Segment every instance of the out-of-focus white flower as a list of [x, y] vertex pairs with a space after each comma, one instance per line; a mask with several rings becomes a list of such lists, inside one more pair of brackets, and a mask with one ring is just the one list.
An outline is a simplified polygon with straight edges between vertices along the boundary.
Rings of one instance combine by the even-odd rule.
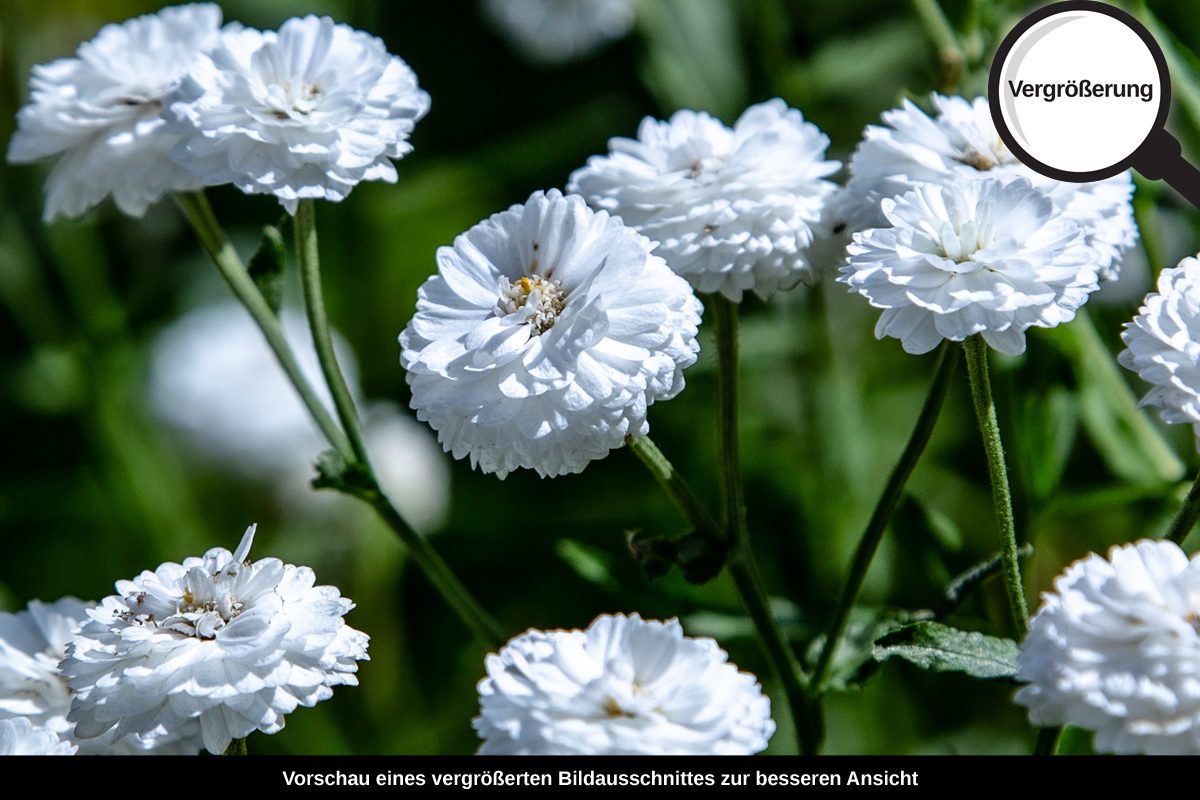
[[957, 180], [1025, 178], [1047, 195], [1086, 232], [1087, 244], [1096, 250], [1101, 280], [1114, 280], [1118, 276], [1122, 254], [1136, 243], [1138, 234], [1131, 205], [1133, 187], [1129, 171], [1101, 182], [1078, 184], [1059, 181], [1041, 175], [1019, 162], [1004, 145], [995, 128], [987, 98], [980, 97], [971, 102], [961, 97], [946, 97], [934, 94], [931, 99], [939, 114], [934, 120], [906, 99], [902, 108], [883, 113], [884, 126], [869, 126], [850, 164], [850, 178], [846, 191], [834, 199], [828, 224], [848, 232], [887, 225], [881, 203], [884, 198], [900, 196], [922, 183], [945, 185]]
[[232, 740], [257, 730], [273, 734], [284, 727], [284, 717], [299, 705], [311, 706], [332, 696], [332, 685], [356, 685], [357, 660], [366, 660], [367, 635], [347, 626], [342, 618], [354, 605], [333, 586], [316, 586], [313, 570], [282, 563], [279, 559], [247, 560], [255, 528], [249, 527], [234, 554], [223, 548], [211, 548], [203, 558], [186, 558], [182, 565], [168, 562], [129, 581], [118, 581], [117, 592], [90, 611], [60, 666], [75, 694], [68, 719], [76, 723], [76, 736], [87, 739], [113, 730], [116, 738], [134, 734], [148, 740], [169, 734], [198, 719], [206, 749], [221, 755]]
[[738, 671], [713, 639], [685, 637], [678, 621], [644, 621], [636, 614], [600, 615], [587, 630], [527, 631], [485, 660], [488, 676], [478, 684], [482, 714], [472, 722], [483, 741], [479, 754], [553, 754], [746, 755], [764, 750], [776, 726], [770, 715], [770, 702], [752, 674]]
[[978, 332], [997, 351], [1017, 355], [1025, 350], [1025, 331], [1031, 326], [1052, 327], [1072, 319], [1091, 291], [1098, 289], [1095, 251], [1086, 245], [1083, 231], [1047, 197], [1021, 178], [1011, 180], [961, 181], [945, 187], [925, 183], [899, 198], [884, 198], [883, 211], [893, 226], [856, 233], [840, 279], [883, 311], [875, 331], [877, 338], [898, 337], [907, 353], [928, 353], [944, 339], [960, 341]]
[[632, 28], [635, 20], [635, 0], [483, 0], [482, 6], [486, 15], [504, 36], [510, 40], [520, 55], [535, 64], [551, 65], [585, 57], [610, 42], [626, 36]]
[[36, 727], [25, 717], [18, 717], [11, 719], [0, 720], [0, 756], [11, 755], [74, 755], [79, 748], [67, 741], [61, 741], [57, 733], [52, 730]]
[[421, 424], [393, 403], [378, 400], [370, 405], [364, 419], [364, 436], [372, 467], [381, 489], [415, 530], [424, 533], [436, 531], [445, 521], [449, 509], [450, 487], [450, 472], [448, 460], [426, 425]]
[[673, 398], [684, 386], [682, 370], [697, 359], [696, 335], [702, 308], [688, 285], [651, 252], [652, 243], [605, 212], [592, 212], [581, 198], [550, 190], [483, 221], [438, 251], [439, 271], [420, 288], [416, 314], [401, 335], [402, 357], [418, 418], [431, 423], [446, 451], [502, 478], [518, 467], [534, 469], [544, 477], [577, 472], [634, 436], [647, 434], [646, 408], [656, 400]]
[[163, 97], [175, 88], [197, 55], [217, 44], [222, 13], [217, 5], [206, 3], [165, 8], [156, 13], [105, 26], [94, 39], [79, 46], [76, 58], [66, 58], [33, 68], [31, 101], [18, 113], [18, 129], [8, 147], [8, 161], [29, 162], [61, 155], [47, 183], [44, 215], [47, 223], [59, 214], [74, 218], [111, 195], [122, 213], [139, 216], [166, 192], [200, 189], [204, 183], [169, 157], [180, 136], [164, 131]]
[[31, 600], [26, 610], [13, 614], [0, 612], [0, 718], [26, 718], [36, 728], [43, 728], [53, 732], [74, 751], [76, 745], [83, 754], [122, 755], [147, 753], [174, 755], [195, 755], [201, 748], [199, 725], [194, 723], [184, 727], [174, 735], [148, 741], [132, 735], [114, 744], [110, 735], [92, 739], [74, 739], [74, 724], [67, 720], [71, 698], [66, 682], [58, 667], [75, 630], [87, 617], [87, 609], [94, 606], [69, 597], [49, 604]]
[[[157, 415], [185, 437], [187, 444], [208, 461], [230, 466], [250, 478], [275, 483], [281, 504], [309, 512], [315, 506], [338, 499], [336, 494], [310, 490], [314, 460], [329, 447], [249, 314], [233, 299], [194, 309], [163, 332], [154, 347], [150, 373], [150, 398]], [[435, 531], [444, 520], [449, 504], [449, 466], [429, 429], [387, 402], [369, 403], [363, 420], [365, 441], [379, 485], [405, 517], [419, 532]], [[285, 308], [280, 318], [283, 332], [307, 380], [332, 415], [333, 406], [304, 316]], [[353, 396], [359, 396], [356, 360], [348, 343], [334, 330], [335, 352]]]
[[1108, 560], [1094, 554], [1073, 564], [1054, 581], [1055, 592], [1046, 594], [1020, 651], [1018, 680], [1029, 684], [1016, 693], [1015, 702], [1028, 707], [1031, 723], [1040, 726], [1070, 725], [1094, 731], [1096, 750], [1119, 753], [1200, 754], [1200, 564], [1168, 540], [1147, 540], [1111, 549]]
[[639, 128], [637, 140], [614, 138], [609, 141], [610, 155], [593, 157], [571, 176], [567, 191], [582, 194], [593, 207], [607, 211], [658, 243], [656, 253], [700, 292], [720, 292], [737, 303], [748, 289], [765, 298], [778, 289], [790, 289], [802, 280], [816, 278], [805, 256], [823, 206], [836, 186], [823, 178], [839, 170], [840, 162], [823, 160], [829, 139], [779, 98], [747, 108], [731, 129], [704, 112], [678, 111], [666, 122], [645, 118]]
[[232, 183], [244, 192], [274, 194], [291, 214], [301, 199], [312, 198], [340, 201], [362, 180], [397, 181], [397, 173], [390, 159], [399, 159], [412, 149], [407, 140], [416, 123], [429, 109], [430, 97], [418, 87], [415, 73], [399, 58], [389, 54], [382, 40], [325, 17], [290, 18], [277, 33], [245, 29], [226, 32], [210, 55], [201, 57], [168, 101], [169, 130], [183, 137], [171, 152], [174, 159], [210, 185]]
[[[166, 328], [153, 348], [149, 390], [155, 412], [170, 425], [185, 434], [189, 443], [207, 459], [234, 467], [249, 477], [272, 481], [308, 470], [321, 452], [329, 447], [247, 310], [231, 299], [198, 308]], [[332, 415], [333, 403], [322, 373], [306, 320], [300, 313], [285, 309], [279, 318], [283, 332], [307, 380]], [[335, 351], [353, 392], [357, 387], [357, 370], [351, 348], [335, 333]]]
[[1158, 407], [1164, 423], [1192, 423], [1200, 448], [1200, 259], [1189, 257], [1182, 260], [1177, 267], [1163, 270], [1158, 277], [1158, 292], [1147, 295], [1137, 317], [1125, 326], [1122, 338], [1128, 348], [1119, 355], [1118, 362], [1154, 386], [1140, 404]]

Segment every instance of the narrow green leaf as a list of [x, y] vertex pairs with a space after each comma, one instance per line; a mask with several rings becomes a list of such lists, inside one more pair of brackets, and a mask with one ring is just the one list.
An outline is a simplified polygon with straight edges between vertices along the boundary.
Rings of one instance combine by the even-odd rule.
[[934, 622], [917, 622], [886, 634], [877, 640], [874, 649], [874, 660], [882, 662], [896, 655], [925, 669], [937, 672], [955, 671], [986, 679], [1012, 678], [1017, 674], [1019, 645], [1013, 640], [987, 636], [977, 632], [967, 632]]
[[619, 591], [620, 587], [618, 582], [611, 573], [613, 559], [610, 554], [598, 548], [570, 539], [563, 538], [558, 540], [555, 546], [556, 553], [579, 577], [610, 592]]
[[249, 262], [248, 272], [274, 314], [278, 314], [281, 305], [283, 284], [282, 278], [285, 267], [286, 253], [281, 233], [276, 226], [264, 226], [259, 247]]

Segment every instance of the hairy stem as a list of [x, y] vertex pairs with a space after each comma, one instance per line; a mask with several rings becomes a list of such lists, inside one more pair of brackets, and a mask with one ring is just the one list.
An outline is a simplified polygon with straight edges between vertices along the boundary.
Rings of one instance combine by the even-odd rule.
[[730, 549], [728, 567], [756, 628], [768, 659], [782, 681], [793, 717], [802, 751], [805, 755], [815, 754], [821, 737], [816, 712], [805, 689], [802, 667], [770, 614], [766, 591], [750, 547], [746, 521], [738, 439], [738, 401], [737, 306], [720, 294], [712, 295], [717, 330], [718, 352], [718, 407], [720, 442], [720, 461], [726, 525], [726, 539]]
[[960, 358], [960, 350], [948, 341], [941, 346], [934, 378], [924, 404], [907, 444], [891, 474], [859, 543], [847, 582], [835, 612], [812, 678], [812, 693], [817, 696], [822, 692], [851, 612], [857, 600], [871, 563], [911, 474], [929, 441], [942, 407], [954, 372]]
[[721, 527], [695, 495], [690, 487], [648, 435], [636, 438], [630, 437], [627, 441], [629, 446], [674, 500], [689, 522], [694, 528], [712, 533], [719, 539], [723, 538]]
[[999, 527], [1006, 588], [1018, 640], [1022, 639], [1029, 629], [1029, 618], [1020, 571], [1010, 488], [988, 370], [988, 347], [980, 333], [967, 338], [964, 343], [968, 372], [975, 409], [987, 457], [994, 502]]
[[348, 460], [353, 459], [353, 451], [349, 441], [315, 393], [298, 364], [286, 340], [278, 320], [265, 301], [219, 224], [204, 192], [178, 193], [176, 199], [207, 253], [237, 298], [249, 312], [263, 334], [281, 366], [314, 420], [332, 446]]
[[307, 199], [299, 201], [294, 222], [296, 247], [307, 315], [321, 369], [332, 395], [341, 424], [348, 437], [356, 460], [366, 466], [369, 462], [354, 402], [337, 361], [324, 303], [320, 272], [314, 200]]
[[1167, 539], [1181, 546], [1200, 518], [1200, 475], [1198, 475], [1193, 484], [1182, 506], [1173, 521], [1166, 536]]

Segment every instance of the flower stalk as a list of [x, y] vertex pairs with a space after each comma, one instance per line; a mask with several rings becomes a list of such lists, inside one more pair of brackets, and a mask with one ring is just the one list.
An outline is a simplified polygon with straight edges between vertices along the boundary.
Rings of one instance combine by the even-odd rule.
[[1165, 538], [1181, 546], [1200, 518], [1200, 475], [1198, 475], [1193, 484], [1183, 504], [1173, 521]]
[[963, 341], [971, 389], [977, 417], [987, 457], [993, 496], [999, 528], [1006, 589], [1018, 640], [1022, 639], [1029, 630], [1029, 616], [1020, 571], [1010, 488], [988, 370], [988, 347], [980, 334], [975, 334]]
[[844, 634], [846, 626], [876, 552], [909, 478], [929, 441], [943, 405], [954, 372], [960, 359], [960, 351], [947, 340], [941, 346], [933, 382], [907, 444], [891, 474], [860, 541], [846, 584], [833, 618], [811, 680], [811, 693], [818, 697], [823, 691], [831, 669], [833, 658]]
[[783, 636], [770, 612], [766, 591], [751, 549], [747, 527], [738, 438], [738, 329], [737, 306], [723, 295], [713, 294], [712, 299], [717, 328], [718, 354], [718, 408], [720, 439], [720, 468], [727, 542], [730, 550], [728, 568], [755, 626], [768, 659], [783, 683], [803, 755], [815, 754], [821, 738], [820, 726], [806, 688], [802, 668], [795, 654]]
[[333, 354], [332, 337], [322, 301], [313, 210], [308, 202], [300, 203], [295, 223], [309, 321], [321, 365], [347, 435], [338, 426], [305, 379], [275, 317], [219, 225], [204, 193], [179, 194], [180, 204], [205, 249], [238, 298], [253, 317], [315, 421], [354, 476], [353, 480], [328, 481], [323, 484], [370, 504], [407, 547], [416, 562], [437, 591], [470, 630], [490, 647], [498, 647], [507, 641], [499, 624], [483, 609], [428, 542], [409, 525], [382, 492], [370, 466], [353, 400]]

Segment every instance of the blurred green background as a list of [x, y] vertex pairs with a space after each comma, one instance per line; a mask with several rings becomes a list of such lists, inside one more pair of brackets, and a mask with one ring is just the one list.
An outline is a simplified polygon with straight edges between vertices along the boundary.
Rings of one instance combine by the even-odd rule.
[[[173, 204], [162, 201], [141, 220], [124, 218], [108, 203], [74, 222], [40, 223], [46, 167], [2, 165], [0, 179], [0, 607], [16, 611], [32, 598], [102, 598], [116, 580], [217, 545], [233, 548], [247, 523], [260, 523], [254, 553], [306, 564], [358, 604], [347, 620], [373, 638], [359, 688], [338, 688], [332, 700], [290, 715], [284, 732], [249, 739], [251, 753], [470, 753], [478, 744], [470, 725], [485, 655], [371, 514], [346, 500], [333, 514], [287, 514], [271, 489], [194, 455], [153, 416], [146, 393], [149, 346], [163, 328], [198, 303], [228, 295]], [[634, 33], [576, 63], [531, 67], [485, 20], [475, 3], [356, 0], [223, 0], [225, 19], [272, 29], [294, 14], [323, 13], [379, 36], [413, 67], [434, 105], [417, 127], [397, 185], [361, 184], [343, 204], [318, 207], [330, 317], [357, 352], [365, 396], [409, 402], [396, 339], [414, 310], [417, 287], [435, 270], [434, 250], [481, 219], [565, 179], [612, 136], [634, 136], [639, 119], [685, 107], [706, 109], [731, 123], [747, 104], [780, 95], [830, 136], [832, 157], [847, 161], [866, 126], [907, 96], [927, 108], [929, 91], [982, 92], [993, 46], [1028, 6], [990, 0], [921, 0], [642, 0]], [[750, 530], [777, 612], [802, 655], [825, 622], [864, 524], [918, 413], [934, 364], [872, 334], [877, 312], [827, 277], [816, 287], [743, 303], [742, 440]], [[1037, 549], [1025, 566], [1032, 599], [1074, 558], [1163, 531], [1198, 463], [1190, 429], [1168, 429], [1133, 406], [1146, 387], [1115, 364], [1121, 324], [1131, 319], [1157, 271], [1200, 248], [1200, 217], [1171, 191], [1139, 183], [1136, 204], [1143, 240], [1128, 256], [1121, 280], [1091, 297], [1087, 319], [1052, 331], [1033, 330], [1025, 356], [994, 360], [1001, 423], [1016, 493], [1018, 535]], [[696, 587], [675, 573], [650, 584], [625, 549], [626, 531], [681, 535], [687, 525], [632, 454], [622, 449], [578, 475], [544, 481], [524, 470], [500, 481], [454, 461], [449, 519], [432, 541], [459, 576], [508, 630], [585, 626], [600, 612], [637, 611], [649, 618], [681, 617], [690, 633], [717, 636], [739, 666], [761, 677], [780, 721], [787, 712], [727, 576]], [[948, 579], [999, 549], [986, 468], [963, 371], [875, 563], [856, 618], [866, 622], [891, 608], [934, 608]], [[955, 674], [930, 674], [894, 659], [828, 702], [828, 753], [1029, 753], [1034, 739], [1008, 683], [983, 683]], [[104, 23], [158, 10], [161, 4], [131, 0], [4, 0], [0, 5], [0, 141], [8, 142], [32, 65], [69, 55]], [[716, 498], [715, 348], [707, 322], [685, 393], [649, 411], [653, 437], [703, 497]], [[1159, 39], [1172, 51], [1176, 104], [1169, 127], [1193, 153], [1200, 152], [1200, 16], [1193, 0], [1163, 0], [1126, 8], [1157, 19]], [[246, 257], [280, 210], [275, 200], [222, 187], [210, 192], [218, 214]], [[1007, 635], [1007, 605], [999, 581], [978, 590], [950, 619], [958, 627]], [[782, 724], [769, 752], [794, 752], [789, 725]]]

